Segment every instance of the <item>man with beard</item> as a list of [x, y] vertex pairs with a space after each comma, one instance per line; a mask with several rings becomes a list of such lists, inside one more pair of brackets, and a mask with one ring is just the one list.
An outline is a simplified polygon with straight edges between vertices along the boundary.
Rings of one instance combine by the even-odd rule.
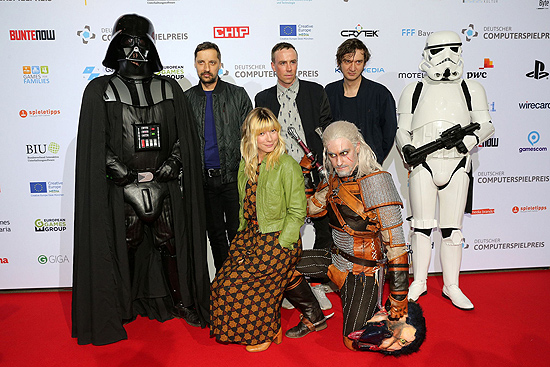
[[78, 344], [104, 345], [128, 338], [123, 325], [140, 315], [164, 321], [176, 316], [184, 318], [190, 325], [205, 327], [208, 319], [209, 285], [205, 248], [205, 222], [200, 159], [192, 113], [182, 90], [173, 79], [154, 75], [163, 68], [155, 46], [153, 25], [147, 18], [134, 14], [126, 14], [117, 19], [103, 65], [115, 70], [114, 74], [96, 78], [89, 83], [83, 95], [77, 139], [75, 193], [75, 222], [72, 321], [72, 336], [78, 338]]
[[[408, 289], [408, 259], [402, 227], [401, 200], [389, 173], [382, 170], [373, 153], [354, 124], [344, 121], [338, 121], [331, 124], [323, 133], [324, 155], [324, 165], [329, 175], [328, 183], [321, 185], [308, 201], [308, 216], [325, 215], [329, 217], [334, 245], [330, 250], [305, 250], [297, 269], [303, 274], [313, 276], [327, 275], [338, 286], [342, 300], [344, 324], [343, 329], [344, 344], [351, 350], [381, 350], [392, 353], [410, 345], [415, 349], [423, 342], [425, 326], [422, 315], [412, 318], [419, 321], [412, 326], [408, 323], [408, 302], [406, 297]], [[382, 310], [379, 286], [383, 281], [384, 268], [389, 286], [390, 294], [385, 307], [388, 311]], [[377, 305], [381, 312], [377, 318], [371, 319], [377, 310]], [[376, 330], [375, 322], [379, 323]]]
[[236, 233], [239, 223], [238, 215], [239, 207], [239, 200], [237, 184], [237, 176], [240, 159], [240, 128], [247, 115], [252, 109], [252, 103], [244, 88], [231, 84], [220, 79], [218, 75], [221, 65], [221, 54], [217, 45], [211, 42], [203, 42], [197, 46], [194, 53], [195, 59], [195, 66], [200, 82], [185, 92], [193, 110], [199, 136], [204, 176], [204, 185], [207, 221], [207, 229], [216, 271], [220, 269], [228, 253], [229, 245]]

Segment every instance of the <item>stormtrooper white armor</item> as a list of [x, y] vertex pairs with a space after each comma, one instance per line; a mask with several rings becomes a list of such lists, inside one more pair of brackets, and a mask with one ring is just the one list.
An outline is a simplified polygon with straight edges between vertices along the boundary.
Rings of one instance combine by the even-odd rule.
[[[412, 219], [411, 243], [414, 280], [409, 289], [408, 298], [415, 301], [427, 291], [426, 281], [432, 251], [430, 237], [431, 229], [439, 226], [443, 236], [440, 253], [444, 280], [443, 296], [450, 299], [455, 306], [461, 309], [473, 309], [473, 305], [458, 286], [463, 237], [461, 232], [463, 216], [468, 198], [471, 172], [471, 162], [470, 151], [493, 134], [494, 128], [491, 122], [484, 88], [478, 82], [462, 79], [463, 66], [461, 40], [456, 32], [442, 31], [431, 34], [427, 39], [420, 68], [427, 74], [420, 82], [408, 85], [402, 92], [398, 107], [398, 128], [396, 136], [396, 143], [410, 169], [409, 190]], [[453, 127], [460, 131], [471, 124], [478, 123], [477, 129], [447, 143], [445, 147], [419, 156], [420, 148], [439, 139], [442, 133]], [[435, 217], [437, 204], [439, 208], [439, 222]]]

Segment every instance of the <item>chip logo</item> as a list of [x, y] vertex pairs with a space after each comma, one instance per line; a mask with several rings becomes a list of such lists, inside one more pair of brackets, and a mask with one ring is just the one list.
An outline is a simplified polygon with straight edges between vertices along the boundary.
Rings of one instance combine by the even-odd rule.
[[249, 35], [249, 26], [229, 26], [225, 27], [213, 27], [214, 34], [214, 38], [245, 38], [246, 35]]

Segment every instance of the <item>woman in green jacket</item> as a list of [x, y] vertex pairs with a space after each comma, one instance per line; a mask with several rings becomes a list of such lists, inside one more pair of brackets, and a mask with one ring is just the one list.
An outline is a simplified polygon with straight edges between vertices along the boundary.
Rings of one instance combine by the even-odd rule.
[[303, 224], [306, 214], [306, 201], [302, 171], [297, 162], [285, 152], [285, 143], [280, 134], [281, 126], [271, 111], [265, 108], [256, 108], [250, 112], [242, 126], [241, 152], [242, 158], [239, 169], [238, 182], [240, 205], [240, 222], [239, 231], [231, 244], [228, 257], [212, 282], [210, 331], [218, 341], [245, 344], [248, 352], [265, 351], [274, 340], [278, 345], [282, 339], [280, 315], [280, 306], [285, 288], [290, 280], [301, 254], [300, 228]]

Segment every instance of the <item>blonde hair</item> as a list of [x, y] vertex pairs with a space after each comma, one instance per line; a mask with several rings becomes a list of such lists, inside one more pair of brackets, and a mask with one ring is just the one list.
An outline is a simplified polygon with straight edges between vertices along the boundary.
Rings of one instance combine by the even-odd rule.
[[285, 153], [286, 149], [285, 143], [280, 133], [281, 126], [274, 114], [269, 109], [262, 107], [257, 107], [248, 114], [241, 128], [241, 139], [240, 146], [241, 154], [245, 162], [245, 175], [253, 182], [257, 182], [257, 167], [260, 162], [258, 160], [258, 153], [257, 138], [260, 133], [273, 129], [277, 130], [278, 142], [274, 150], [265, 156], [267, 171], [278, 164], [280, 156]]
[[352, 123], [345, 121], [337, 121], [330, 124], [323, 132], [322, 138], [324, 149], [323, 153], [324, 161], [324, 166], [329, 173], [333, 173], [334, 169], [327, 154], [326, 145], [327, 147], [328, 142], [340, 138], [344, 138], [350, 141], [354, 147], [355, 146], [359, 145], [357, 178], [361, 177], [376, 171], [382, 170], [382, 167], [377, 162], [375, 154], [365, 141], [359, 129]]

